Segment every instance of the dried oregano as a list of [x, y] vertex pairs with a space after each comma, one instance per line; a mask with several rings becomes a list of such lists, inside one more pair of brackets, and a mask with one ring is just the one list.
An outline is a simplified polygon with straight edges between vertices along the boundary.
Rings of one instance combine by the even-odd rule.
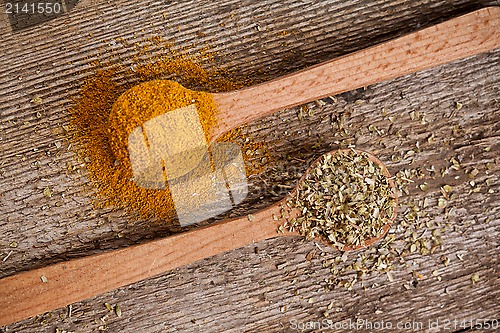
[[326, 155], [321, 158], [312, 166], [310, 171], [299, 183], [297, 192], [286, 202], [290, 208], [296, 208], [300, 211], [300, 215], [286, 223], [287, 228], [293, 231], [297, 231], [308, 238], [323, 237], [337, 247], [364, 245], [364, 241], [371, 238], [380, 236], [383, 232], [383, 226], [387, 224], [393, 216], [396, 204], [393, 190], [382, 170], [378, 165], [369, 159], [367, 153], [350, 150]]

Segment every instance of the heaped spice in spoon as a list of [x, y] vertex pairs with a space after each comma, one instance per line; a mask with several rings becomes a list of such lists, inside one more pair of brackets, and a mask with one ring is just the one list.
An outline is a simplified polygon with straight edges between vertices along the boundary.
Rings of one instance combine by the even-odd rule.
[[387, 176], [383, 172], [379, 165], [369, 159], [367, 153], [350, 150], [326, 155], [314, 164], [310, 172], [299, 182], [297, 192], [287, 201], [287, 205], [292, 208], [298, 208], [300, 212], [299, 216], [288, 221], [284, 226], [293, 231], [297, 231], [308, 238], [324, 238], [339, 248], [364, 246], [366, 240], [378, 237], [384, 233], [383, 227], [389, 224], [395, 213], [396, 203], [395, 195]]
[[[119, 161], [128, 161], [129, 151], [123, 147], [127, 147], [128, 142], [128, 138], [133, 129], [141, 125], [145, 122], [160, 115], [191, 104], [196, 104], [197, 113], [204, 131], [208, 135], [210, 128], [216, 125], [216, 107], [212, 99], [211, 94], [188, 89], [176, 82], [167, 80], [154, 80], [147, 83], [148, 84], [137, 85], [127, 91], [116, 101], [112, 107], [115, 111], [110, 113], [108, 120], [108, 131], [110, 140], [110, 144], [116, 159]], [[186, 132], [185, 135], [190, 135], [190, 132]], [[181, 135], [184, 133], [176, 133], [176, 135]]]

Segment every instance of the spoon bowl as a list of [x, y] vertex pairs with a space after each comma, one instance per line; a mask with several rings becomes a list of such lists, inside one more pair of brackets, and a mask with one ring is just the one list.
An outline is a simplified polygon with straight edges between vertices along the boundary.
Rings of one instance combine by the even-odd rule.
[[[390, 188], [392, 196], [391, 197], [394, 201], [393, 211], [392, 215], [388, 218], [386, 223], [381, 227], [381, 231], [375, 236], [363, 240], [363, 244], [355, 245], [349, 245], [335, 246], [342, 251], [347, 251], [358, 250], [369, 246], [381, 239], [386, 235], [397, 215], [398, 198], [396, 186], [385, 164], [374, 155], [366, 151], [350, 149], [345, 149], [330, 152], [321, 156], [312, 163], [298, 182], [300, 184], [317, 164], [327, 155], [334, 155], [338, 153], [353, 151], [357, 153], [362, 154], [368, 159], [380, 168], [381, 172], [386, 178]], [[323, 236], [318, 236], [317, 239], [328, 246], [332, 246], [332, 242]], [[299, 189], [297, 186], [289, 196], [293, 196]]]

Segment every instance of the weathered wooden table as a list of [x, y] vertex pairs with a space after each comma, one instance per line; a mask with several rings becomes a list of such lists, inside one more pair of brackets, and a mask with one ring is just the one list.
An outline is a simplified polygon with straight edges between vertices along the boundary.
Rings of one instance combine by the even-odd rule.
[[[0, 328], [0, 332], [199, 332], [390, 331], [491, 331], [500, 318], [499, 247], [500, 232], [499, 187], [500, 83], [500, 50], [495, 51], [344, 94], [299, 108], [288, 109], [244, 127], [245, 134], [268, 145], [271, 161], [263, 172], [251, 178], [250, 198], [231, 215], [249, 214], [280, 199], [274, 191], [294, 184], [311, 159], [337, 147], [351, 144], [374, 153], [387, 164], [391, 173], [414, 169], [407, 193], [402, 193], [398, 220], [393, 228], [395, 258], [376, 272], [359, 278], [354, 270], [337, 279], [330, 263], [338, 257], [344, 266], [354, 263], [365, 251], [354, 252], [344, 256], [336, 250], [319, 247], [315, 242], [289, 238], [264, 241], [186, 266], [150, 279], [32, 318]], [[300, 1], [130, 1], [63, 1], [66, 13], [50, 20], [22, 24], [5, 14], [0, 23], [0, 57], [2, 68], [0, 83], [0, 277], [69, 259], [127, 246], [170, 234], [173, 230], [159, 221], [134, 220], [122, 210], [94, 209], [85, 190], [85, 168], [67, 168], [77, 163], [64, 127], [70, 122], [67, 110], [86, 77], [93, 73], [93, 60], [128, 59], [139, 50], [132, 44], [116, 46], [114, 41], [121, 37], [139, 43], [153, 36], [164, 36], [181, 55], [210, 51], [214, 56], [206, 65], [223, 67], [252, 78], [255, 82], [270, 79], [488, 5], [498, 5], [499, 1]], [[103, 303], [120, 304], [121, 316], [109, 311]], [[420, 240], [429, 239], [434, 246], [422, 254]], [[152, 47], [148, 55], [161, 53]]]

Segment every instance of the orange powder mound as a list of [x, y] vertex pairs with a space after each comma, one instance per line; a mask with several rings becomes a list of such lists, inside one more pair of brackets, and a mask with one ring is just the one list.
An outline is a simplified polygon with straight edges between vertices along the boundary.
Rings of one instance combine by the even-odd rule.
[[122, 91], [113, 80], [114, 72], [110, 70], [99, 71], [86, 82], [80, 92], [80, 97], [70, 111], [72, 116], [71, 123], [75, 131], [75, 138], [78, 142], [80, 147], [78, 151], [80, 157], [87, 161], [86, 167], [90, 181], [95, 188], [97, 197], [94, 203], [97, 207], [103, 207], [112, 206], [116, 208], [124, 208], [143, 217], [155, 217], [169, 220], [175, 218], [175, 210], [168, 190], [151, 190], [140, 187], [130, 180], [132, 173], [130, 164], [119, 163], [111, 150], [108, 132], [108, 117], [113, 104]]
[[209, 129], [216, 125], [216, 107], [211, 96], [211, 94], [188, 89], [173, 81], [165, 80], [154, 80], [143, 84], [137, 85], [123, 93], [114, 104], [108, 122], [108, 129], [111, 147], [117, 160], [121, 162], [128, 160], [128, 153], [126, 149], [129, 134], [137, 127], [149, 120], [160, 115], [194, 103], [196, 106], [199, 119], [205, 134], [209, 134]]
[[[186, 101], [196, 100], [200, 120], [206, 134], [208, 128], [215, 125], [215, 108], [210, 94], [200, 91], [225, 91], [239, 88], [244, 84], [232, 81], [227, 73], [217, 70], [207, 70], [193, 61], [178, 57], [166, 58], [162, 57], [146, 64], [136, 65], [126, 71], [126, 75], [132, 78], [133, 83], [118, 84], [123, 76], [123, 68], [116, 66], [112, 69], [99, 69], [85, 81], [76, 100], [70, 110], [72, 127], [79, 157], [86, 162], [87, 176], [95, 191], [93, 203], [97, 207], [113, 207], [117, 209], [124, 209], [133, 215], [143, 218], [157, 218], [171, 222], [175, 221], [176, 213], [168, 188], [163, 190], [141, 188], [132, 179], [132, 170], [128, 157], [127, 144], [128, 134], [136, 127], [148, 120], [162, 113], [186, 105]], [[118, 99], [120, 95], [138, 83], [159, 79], [164, 80], [172, 78], [182, 84], [164, 82], [157, 96], [161, 96], [166, 91], [177, 95], [161, 108], [144, 108], [149, 112], [141, 112], [140, 101], [136, 101], [136, 107], [121, 107], [127, 114], [120, 113], [112, 114], [113, 105]], [[236, 130], [225, 135], [221, 141], [231, 141], [241, 144], [243, 151], [256, 147], [254, 140], [245, 140], [240, 130]], [[140, 100], [141, 93], [152, 93], [131, 89]], [[263, 169], [250, 166], [250, 172], [257, 172]], [[188, 87], [193, 90], [181, 88]]]

